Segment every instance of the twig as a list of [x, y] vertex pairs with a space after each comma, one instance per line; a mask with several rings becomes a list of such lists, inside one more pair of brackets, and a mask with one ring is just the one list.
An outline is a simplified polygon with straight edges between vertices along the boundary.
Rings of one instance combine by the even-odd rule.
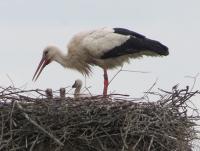
[[125, 69], [121, 70], [121, 71], [128, 72], [141, 73], [152, 73], [148, 71], [144, 71], [134, 70], [123, 70]]
[[[34, 125], [44, 133], [47, 135], [57, 143], [58, 145], [63, 146], [65, 145], [57, 139], [57, 138], [47, 131], [42, 127], [39, 125], [28, 116], [28, 114], [27, 114], [23, 112], [24, 113], [22, 113], [25, 118], [31, 123]], [[16, 103], [18, 107], [21, 111], [24, 111], [23, 107], [18, 103], [16, 101]]]
[[197, 80], [197, 78], [199, 75], [199, 73], [198, 73], [194, 76], [186, 76], [184, 77], [193, 79], [193, 83], [191, 88], [190, 91], [192, 91], [193, 90]]
[[108, 85], [111, 83], [120, 72], [128, 72], [141, 73], [149, 73], [151, 72], [143, 71], [131, 70], [127, 70], [123, 69], [123, 66], [121, 66], [121, 67], [117, 72], [111, 79], [112, 80], [110, 80]]
[[110, 84], [115, 78], [122, 70], [123, 66], [121, 66], [121, 67], [117, 72], [111, 79], [108, 84], [109, 86]]
[[132, 148], [133, 151], [135, 151], [136, 148], [139, 143], [143, 137], [143, 135], [140, 136], [140, 137]]
[[144, 96], [143, 97], [143, 98], [147, 97], [148, 93], [151, 92], [151, 91], [154, 87], [156, 84], [158, 80], [157, 77], [155, 81], [150, 88], [146, 91]]
[[14, 83], [11, 78], [7, 73], [6, 75], [7, 77], [11, 83], [13, 87], [15, 86]]
[[150, 151], [154, 138], [153, 136], [152, 136], [148, 149], [148, 151]]
[[31, 146], [29, 151], [33, 151], [34, 148], [37, 142], [39, 137], [37, 136], [35, 140], [33, 142]]

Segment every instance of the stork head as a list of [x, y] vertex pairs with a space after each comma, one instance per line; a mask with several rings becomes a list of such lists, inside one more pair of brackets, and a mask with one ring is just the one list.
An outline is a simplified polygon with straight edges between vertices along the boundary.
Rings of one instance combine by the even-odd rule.
[[52, 62], [54, 59], [55, 61], [56, 55], [57, 53], [58, 55], [59, 49], [57, 47], [53, 46], [50, 46], [46, 47], [43, 51], [43, 53], [42, 58], [36, 70], [32, 80], [35, 80], [36, 81], [44, 68], [45, 68], [45, 66]]
[[82, 81], [79, 79], [78, 78], [72, 86], [72, 88], [81, 88], [82, 86]]

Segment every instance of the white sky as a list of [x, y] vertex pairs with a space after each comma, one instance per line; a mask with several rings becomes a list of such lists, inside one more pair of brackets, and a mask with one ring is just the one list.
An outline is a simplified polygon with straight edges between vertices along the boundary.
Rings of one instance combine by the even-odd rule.
[[[138, 60], [133, 60], [129, 65], [125, 64], [124, 69], [146, 71], [151, 72], [147, 74], [135, 73], [120, 73], [110, 86], [109, 91], [123, 94], [128, 93], [135, 97], [138, 97], [145, 91], [158, 79], [155, 89], [160, 88], [167, 90], [179, 82], [181, 88], [192, 84], [193, 80], [185, 77], [186, 75], [194, 76], [200, 71], [199, 66], [200, 62], [199, 58], [200, 52], [199, 48], [200, 22], [200, 0], [167, 0], [169, 1], [153, 0], [149, 1], [143, 0], [128, 0], [124, 1], [108, 0], [102, 0], [98, 1], [92, 0], [75, 0], [71, 1], [61, 0], [57, 1], [51, 0], [0, 0], [0, 53], [0, 82], [1, 86], [7, 86], [11, 84], [7, 75], [12, 79], [16, 87], [26, 85], [26, 89], [33, 88], [51, 88], [56, 89], [66, 86], [71, 86], [76, 78], [84, 80], [83, 76], [77, 72], [68, 69], [66, 70], [57, 63], [53, 63], [45, 69], [36, 83], [31, 82], [32, 77], [41, 58], [43, 48], [49, 44], [55, 44], [66, 52], [66, 46], [70, 38], [76, 33], [83, 30], [107, 26], [114, 27], [125, 27], [145, 35], [150, 38], [160, 41], [169, 47], [170, 56], [161, 58], [145, 58]], [[87, 83], [92, 86], [91, 91], [97, 94], [101, 94], [103, 86], [103, 73], [100, 68], [96, 67], [92, 76], [87, 79]], [[109, 71], [110, 78], [118, 71]], [[197, 78], [196, 89], [199, 88], [200, 83], [199, 78]]]

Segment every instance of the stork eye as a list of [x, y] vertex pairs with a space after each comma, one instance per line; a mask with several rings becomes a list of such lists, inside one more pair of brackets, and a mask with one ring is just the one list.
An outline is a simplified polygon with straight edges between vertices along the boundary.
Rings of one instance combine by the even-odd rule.
[[48, 51], [44, 51], [44, 55], [47, 55], [48, 53]]

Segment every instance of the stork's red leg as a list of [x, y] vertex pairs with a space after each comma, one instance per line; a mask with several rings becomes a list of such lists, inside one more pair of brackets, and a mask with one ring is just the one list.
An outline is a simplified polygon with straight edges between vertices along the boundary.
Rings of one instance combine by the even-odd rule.
[[104, 68], [104, 85], [103, 96], [106, 96], [107, 95], [108, 83], [108, 77], [107, 70], [108, 69]]

